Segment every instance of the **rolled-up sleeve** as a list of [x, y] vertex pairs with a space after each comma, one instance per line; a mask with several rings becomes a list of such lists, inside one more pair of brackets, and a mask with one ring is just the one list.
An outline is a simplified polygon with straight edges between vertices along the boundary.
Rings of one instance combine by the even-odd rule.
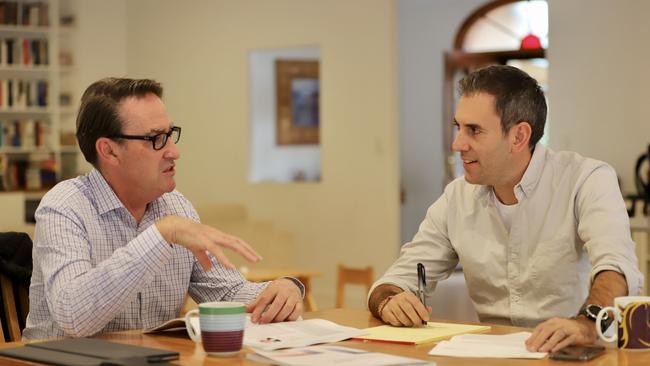
[[635, 244], [631, 237], [629, 219], [620, 190], [618, 188], [616, 173], [609, 165], [602, 164], [584, 176], [584, 182], [580, 187], [576, 197], [576, 212], [578, 224], [578, 234], [583, 242], [592, 265], [591, 280], [601, 271], [610, 270], [618, 272], [625, 276], [628, 288], [628, 295], [637, 295], [642, 292], [643, 284], [643, 276], [639, 270], [637, 258], [635, 252]]
[[433, 204], [429, 208], [425, 217], [412, 241], [402, 246], [399, 257], [380, 279], [376, 281], [369, 292], [369, 296], [377, 286], [384, 284], [391, 284], [399, 287], [404, 290], [416, 291], [417, 287], [417, 263], [423, 263], [426, 269], [427, 281], [427, 293], [433, 291], [438, 281], [445, 279], [451, 274], [458, 263], [458, 257], [450, 242], [447, 232], [447, 218], [448, 192], [446, 192]]

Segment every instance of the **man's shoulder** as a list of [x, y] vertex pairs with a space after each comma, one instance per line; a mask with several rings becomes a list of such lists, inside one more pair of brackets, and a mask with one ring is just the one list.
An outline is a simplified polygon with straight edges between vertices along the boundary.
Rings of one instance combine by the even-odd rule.
[[586, 157], [576, 152], [570, 151], [558, 151], [556, 152], [549, 149], [547, 153], [547, 162], [551, 164], [556, 171], [560, 171], [563, 175], [567, 174], [576, 176], [587, 175], [598, 169], [604, 169], [613, 171], [613, 167], [607, 163], [603, 161], [588, 157]]
[[78, 176], [78, 177], [62, 181], [57, 184], [46, 193], [41, 200], [41, 206], [53, 206], [57, 207], [68, 206], [73, 206], [79, 204], [85, 204], [88, 202], [87, 193], [91, 188], [88, 183], [86, 176]]

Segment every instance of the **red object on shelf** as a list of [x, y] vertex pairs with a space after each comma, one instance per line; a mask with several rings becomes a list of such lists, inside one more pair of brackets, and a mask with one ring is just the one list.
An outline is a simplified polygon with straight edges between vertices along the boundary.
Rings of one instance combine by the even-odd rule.
[[520, 49], [524, 50], [529, 49], [538, 49], [542, 48], [540, 38], [531, 33], [527, 35], [521, 40]]

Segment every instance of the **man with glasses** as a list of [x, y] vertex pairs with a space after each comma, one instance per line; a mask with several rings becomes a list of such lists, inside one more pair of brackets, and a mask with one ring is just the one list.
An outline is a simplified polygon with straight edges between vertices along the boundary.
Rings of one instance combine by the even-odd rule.
[[197, 302], [216, 301], [240, 301], [248, 304], [247, 308], [254, 322], [294, 320], [302, 313], [303, 286], [295, 279], [283, 278], [267, 283], [251, 283], [246, 281], [223, 253], [222, 248], [229, 248], [253, 263], [262, 258], [243, 240], [201, 223], [191, 203], [175, 189], [175, 161], [181, 157], [177, 147], [182, 127], [174, 126], [161, 100], [163, 87], [155, 81], [144, 79], [107, 78], [93, 83], [83, 94], [77, 121], [77, 138], [84, 158], [95, 167], [89, 174], [59, 183], [44, 196], [36, 213], [37, 222], [33, 253], [34, 266], [30, 289], [30, 310], [23, 336], [26, 340], [68, 336], [86, 336], [120, 330], [151, 328], [177, 316], [187, 293]]

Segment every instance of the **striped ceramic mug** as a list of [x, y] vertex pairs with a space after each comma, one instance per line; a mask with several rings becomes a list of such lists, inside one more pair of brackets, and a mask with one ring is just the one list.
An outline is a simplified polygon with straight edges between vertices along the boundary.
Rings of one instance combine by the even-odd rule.
[[[236, 354], [241, 350], [242, 346], [246, 315], [245, 310], [245, 304], [238, 302], [209, 302], [199, 304], [198, 308], [191, 311], [186, 314], [185, 319], [187, 330], [190, 338], [196, 342], [202, 342], [204, 350], [210, 355], [223, 356], [230, 356]], [[192, 327], [190, 319], [197, 313], [199, 317], [200, 333]]]

